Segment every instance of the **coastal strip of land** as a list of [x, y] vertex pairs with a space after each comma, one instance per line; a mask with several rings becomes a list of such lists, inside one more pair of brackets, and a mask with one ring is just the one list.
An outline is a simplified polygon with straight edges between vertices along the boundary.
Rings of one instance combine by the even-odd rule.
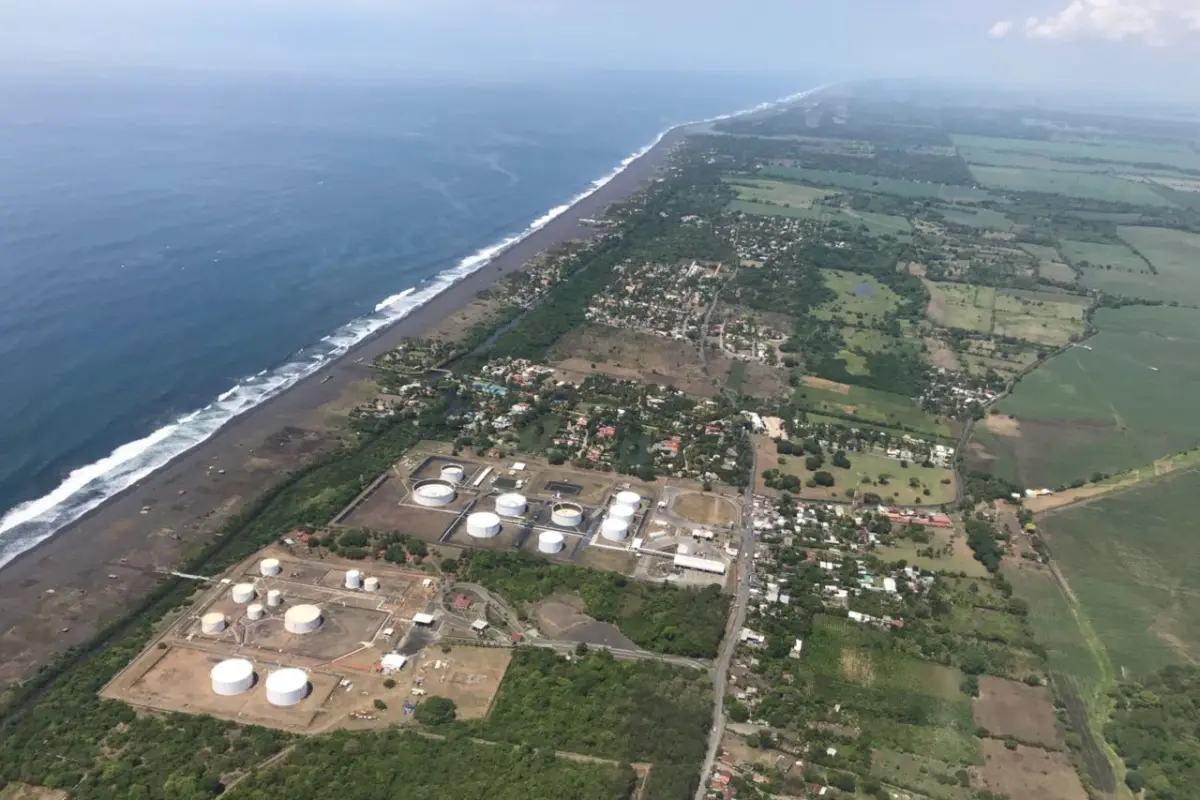
[[592, 234], [586, 220], [600, 215], [610, 205], [629, 196], [653, 179], [688, 131], [678, 126], [602, 187], [535, 232], [496, 256], [487, 266], [467, 276], [401, 320], [362, 343], [320, 371], [226, 425], [217, 434], [9, 563], [0, 573], [0, 689], [24, 678], [57, 654], [87, 641], [172, 569], [183, 553], [214, 535], [224, 520], [292, 469], [337, 446], [345, 433], [339, 418], [368, 396], [372, 360], [404, 339], [454, 321], [479, 293], [503, 276], [520, 269], [533, 257], [567, 241]]

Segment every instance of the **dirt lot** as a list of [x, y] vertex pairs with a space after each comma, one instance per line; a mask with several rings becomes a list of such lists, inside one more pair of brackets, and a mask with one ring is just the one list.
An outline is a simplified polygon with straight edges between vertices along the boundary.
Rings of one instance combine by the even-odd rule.
[[[588, 326], [569, 334], [556, 344], [551, 354], [552, 363], [565, 378], [577, 380], [589, 374], [605, 374], [617, 378], [671, 385], [689, 394], [702, 397], [714, 397], [720, 390], [704, 374], [702, 359], [696, 346], [690, 343], [608, 327]], [[713, 375], [725, 374], [714, 364]]]
[[[432, 695], [445, 697], [454, 701], [457, 707], [457, 716], [461, 719], [482, 718], [488, 713], [511, 659], [511, 652], [508, 648], [479, 647], [455, 645], [447, 654], [439, 648], [431, 648], [421, 653], [414, 664], [409, 664], [401, 674], [423, 681], [421, 688]], [[405, 685], [398, 680], [398, 689]]]
[[850, 388], [848, 385], [830, 380], [809, 375], [803, 376], [803, 381], [806, 385], [843, 394], [849, 394]]
[[984, 422], [985, 427], [991, 432], [1003, 436], [1017, 437], [1021, 435], [1020, 424], [1017, 419], [1002, 414], [995, 413], [986, 415]]
[[576, 595], [557, 595], [535, 606], [534, 615], [540, 629], [551, 638], [569, 641], [582, 641], [591, 644], [624, 649], [637, 649], [637, 645], [628, 639], [613, 625], [600, 622], [582, 612], [582, 600]]
[[1045, 688], [1029, 686], [1022, 683], [990, 676], [979, 676], [980, 695], [972, 703], [975, 722], [997, 737], [1013, 737], [1020, 741], [1052, 747], [1060, 747], [1061, 743], [1053, 706]]
[[947, 343], [936, 337], [930, 336], [924, 339], [928, 351], [926, 355], [927, 361], [934, 367], [946, 369], [952, 371], [961, 371], [961, 366], [958, 361], [956, 353]]
[[0, 790], [0, 800], [65, 800], [68, 796], [65, 791], [51, 789], [19, 783], [8, 784], [5, 789]]
[[986, 765], [970, 768], [974, 788], [985, 788], [1012, 798], [1024, 800], [1087, 800], [1088, 796], [1081, 783], [1077, 774], [1063, 754], [1020, 745], [1010, 752], [1003, 742], [995, 739], [983, 739], [982, 744]]
[[727, 499], [715, 494], [694, 493], [681, 495], [672, 502], [670, 509], [680, 516], [695, 523], [707, 525], [730, 525], [738, 520], [738, 510], [736, 505]]

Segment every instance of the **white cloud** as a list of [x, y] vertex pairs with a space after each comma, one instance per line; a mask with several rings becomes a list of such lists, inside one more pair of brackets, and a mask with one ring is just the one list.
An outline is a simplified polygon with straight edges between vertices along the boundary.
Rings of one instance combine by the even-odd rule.
[[1058, 40], [1082, 37], [1096, 37], [1117, 40], [1136, 39], [1154, 46], [1165, 46], [1181, 32], [1200, 31], [1200, 0], [1074, 0], [1058, 13], [1044, 17], [1032, 17], [1027, 20], [1024, 29], [1026, 36], [1039, 39]]
[[989, 36], [996, 38], [1003, 38], [1009, 34], [1015, 26], [1011, 21], [1003, 20], [995, 23], [989, 30]]

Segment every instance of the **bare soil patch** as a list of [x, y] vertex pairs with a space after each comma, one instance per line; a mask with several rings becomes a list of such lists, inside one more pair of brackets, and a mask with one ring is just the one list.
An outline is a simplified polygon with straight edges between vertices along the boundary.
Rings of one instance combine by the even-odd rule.
[[849, 680], [864, 686], [872, 686], [875, 677], [872, 663], [868, 657], [854, 651], [846, 650], [841, 653], [840, 660], [842, 675]]
[[932, 366], [953, 371], [961, 371], [961, 366], [958, 361], [955, 351], [946, 343], [940, 339], [931, 336], [924, 339], [927, 349], [926, 359]]
[[671, 510], [686, 519], [700, 524], [717, 525], [729, 525], [737, 521], [738, 515], [736, 506], [726, 498], [713, 494], [692, 493], [681, 495], [672, 503]]
[[1012, 437], [1019, 437], [1021, 434], [1021, 429], [1020, 422], [1015, 418], [1002, 414], [988, 414], [985, 418], [984, 422], [985, 426], [989, 431], [998, 435]]
[[[592, 374], [603, 374], [618, 378], [673, 386], [689, 394], [704, 397], [714, 397], [720, 389], [705, 375], [703, 359], [695, 345], [648, 334], [601, 326], [587, 326], [569, 334], [556, 344], [551, 354], [552, 364], [567, 378], [577, 378]], [[715, 356], [711, 374], [724, 374]]]
[[814, 376], [804, 376], [803, 381], [805, 384], [813, 387], [833, 391], [842, 394], [848, 394], [851, 388], [846, 384]]
[[1061, 747], [1061, 741], [1052, 704], [1046, 689], [991, 676], [979, 676], [980, 695], [972, 703], [975, 722], [997, 737], [1013, 737], [1020, 741], [1051, 747]]
[[12, 783], [0, 791], [0, 800], [65, 800], [69, 796], [65, 791], [21, 783]]
[[1025, 800], [1086, 800], [1088, 796], [1076, 772], [1063, 754], [1020, 745], [1014, 750], [1008, 750], [1004, 742], [994, 739], [983, 739], [982, 745], [985, 761], [984, 766], [970, 768], [973, 788], [983, 788], [1014, 798]]
[[927, 306], [926, 313], [927, 318], [936, 324], [945, 326], [948, 316], [948, 311], [946, 299], [943, 293], [939, 290], [935, 284], [927, 280], [923, 281], [930, 295], [930, 301]]

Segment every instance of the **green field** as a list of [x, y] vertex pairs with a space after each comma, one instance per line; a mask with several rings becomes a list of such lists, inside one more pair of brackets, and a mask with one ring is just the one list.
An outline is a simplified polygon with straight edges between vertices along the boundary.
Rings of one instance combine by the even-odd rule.
[[1019, 247], [1038, 259], [1044, 261], [1056, 261], [1061, 260], [1057, 248], [1040, 245], [1025, 243], [1021, 243]]
[[1196, 497], [1200, 494], [1200, 473], [1190, 470], [1045, 517], [1040, 526], [1075, 596], [1107, 652], [1114, 669], [1131, 677], [1141, 676], [1170, 664], [1194, 662], [1200, 657], [1200, 548], [1195, 547], [1194, 514]]
[[930, 320], [945, 327], [1013, 337], [1044, 345], [1060, 346], [1083, 333], [1085, 312], [1091, 301], [1085, 297], [1067, 294], [986, 287], [955, 283], [926, 281], [932, 300], [929, 309]]
[[950, 429], [921, 409], [912, 398], [897, 394], [856, 386], [847, 386], [844, 391], [806, 384], [796, 390], [794, 401], [800, 408], [842, 417], [850, 417], [885, 427], [893, 428], [898, 426], [915, 432], [943, 438], [951, 435]]
[[1061, 242], [1061, 250], [1065, 258], [1078, 266], [1085, 266], [1080, 262], [1086, 262], [1089, 268], [1104, 268], [1109, 267], [1113, 270], [1128, 272], [1148, 272], [1149, 268], [1144, 260], [1126, 246], [1118, 244], [1108, 244], [1067, 240]]
[[797, 219], [805, 219], [824, 222], [836, 222], [853, 226], [865, 225], [871, 233], [877, 235], [892, 234], [906, 240], [911, 233], [911, 225], [905, 217], [844, 209], [827, 206], [801, 207], [788, 207], [739, 199], [731, 202], [728, 206], [729, 210], [760, 216], [782, 216]]
[[1084, 199], [1092, 199], [1110, 202], [1123, 202], [1146, 206], [1171, 207], [1175, 205], [1156, 192], [1146, 184], [1127, 180], [1104, 173], [1044, 171], [1007, 167], [973, 165], [969, 168], [977, 181], [988, 188], [1014, 192], [1037, 192]]
[[852, 173], [836, 172], [795, 167], [772, 167], [761, 169], [761, 174], [787, 180], [795, 180], [818, 185], [882, 194], [890, 194], [904, 197], [938, 199], [953, 202], [978, 202], [992, 198], [990, 193], [969, 187], [927, 183]]
[[1002, 213], [991, 209], [966, 206], [946, 205], [935, 206], [935, 211], [943, 216], [947, 222], [973, 227], [991, 229], [1002, 231], [1010, 231], [1015, 226], [1014, 222]]
[[934, 758], [897, 752], [879, 748], [872, 753], [871, 774], [878, 780], [916, 792], [926, 797], [938, 800], [971, 800], [976, 796], [968, 787], [964, 787], [954, 778], [959, 766]]
[[1173, 300], [1193, 304], [1200, 303], [1200, 235], [1170, 229], [1151, 227], [1121, 226], [1117, 229], [1120, 237], [1149, 262], [1154, 268], [1158, 275], [1128, 276], [1138, 281], [1138, 285], [1130, 284], [1130, 290], [1141, 292], [1130, 296], [1169, 302]]
[[740, 200], [767, 205], [788, 206], [799, 208], [810, 208], [818, 201], [837, 193], [833, 191], [806, 186], [798, 183], [752, 179], [740, 177], [725, 177], [724, 181], [735, 188]]
[[1059, 170], [1086, 169], [1090, 171], [1100, 171], [1113, 168], [1111, 164], [1078, 164], [1077, 160], [1112, 162], [1116, 164], [1161, 164], [1177, 168], [1200, 169], [1200, 154], [1182, 144], [1152, 144], [1116, 139], [1087, 139], [1079, 137], [1051, 141], [1014, 139], [953, 134], [952, 138], [961, 155], [971, 164], [979, 163], [1045, 169], [1041, 162], [1020, 162], [1021, 158], [1038, 157], [1060, 164], [1049, 168]]
[[[880, 454], [848, 452], [847, 456], [851, 464], [849, 469], [833, 467], [827, 460], [819, 469], [831, 473], [835, 479], [834, 489], [843, 495], [847, 489], [854, 489], [857, 493], [873, 492], [885, 498], [895, 496], [896, 502], [908, 505], [953, 503], [957, 495], [951, 468], [925, 467], [910, 462], [909, 467], [902, 467], [899, 461]], [[813, 474], [806, 469], [804, 456], [784, 456], [784, 463], [773, 465], [782, 473], [794, 475], [805, 482]], [[820, 498], [828, 496], [828, 490], [806, 488], [800, 496]], [[913, 478], [920, 484], [915, 488], [910, 485]], [[886, 476], [886, 484], [879, 484], [881, 476]], [[927, 488], [931, 493], [927, 496], [922, 493]], [[941, 483], [949, 478], [950, 484]]]
[[1062, 283], [1073, 283], [1077, 278], [1075, 271], [1068, 265], [1062, 262], [1041, 262], [1038, 267], [1038, 276], [1043, 279], [1050, 280]]
[[850, 324], [866, 324], [881, 320], [884, 315], [899, 306], [899, 296], [873, 276], [836, 270], [821, 269], [826, 287], [836, 293], [836, 298], [823, 304], [810, 313], [817, 319], [828, 320], [836, 316]]
[[952, 545], [952, 533], [944, 529], [934, 529], [932, 542], [925, 544], [920, 544], [908, 539], [898, 539], [892, 544], [877, 547], [874, 554], [888, 562], [904, 560], [909, 563], [934, 572], [963, 573], [972, 577], [985, 577], [989, 574], [982, 564], [976, 559], [963, 541], [954, 546], [949, 557], [932, 558], [918, 553], [931, 547], [937, 550]]
[[1200, 444], [1200, 420], [1192, 394], [1200, 379], [1200, 312], [1190, 309], [1162, 307], [1128, 307], [1120, 309], [1100, 309], [1094, 317], [1099, 334], [1055, 357], [1024, 378], [1009, 397], [1000, 402], [997, 410], [1018, 420], [1020, 433], [1001, 435], [979, 426], [976, 442], [995, 458], [998, 472], [1031, 487], [1058, 486], [1089, 477], [1093, 472], [1116, 473]]

